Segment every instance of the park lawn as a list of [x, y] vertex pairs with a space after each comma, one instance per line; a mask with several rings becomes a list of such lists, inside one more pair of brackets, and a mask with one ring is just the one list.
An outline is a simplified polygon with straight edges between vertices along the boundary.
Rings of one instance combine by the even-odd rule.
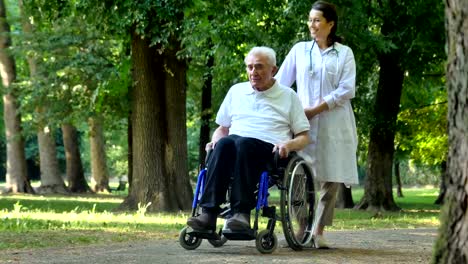
[[[0, 250], [6, 250], [53, 247], [62, 247], [78, 245], [105, 244], [112, 242], [122, 242], [138, 240], [159, 239], [172, 239], [177, 240], [179, 231], [185, 226], [186, 219], [190, 216], [190, 212], [168, 213], [148, 213], [144, 204], [135, 212], [114, 212], [123, 200], [125, 194], [119, 194], [70, 196], [50, 195], [45, 196], [35, 195], [0, 195]], [[406, 197], [394, 199], [403, 210], [396, 212], [385, 212], [379, 215], [371, 212], [348, 209], [337, 209], [333, 226], [328, 230], [347, 230], [386, 229], [438, 227], [439, 223], [439, 206], [433, 204], [438, 194], [438, 190], [433, 188], [407, 188], [402, 190]], [[353, 198], [357, 203], [363, 194], [363, 190], [358, 188], [353, 191]], [[271, 195], [271, 200], [274, 204], [279, 199], [278, 194], [273, 191]], [[264, 229], [266, 225], [266, 218], [261, 218], [260, 229]], [[281, 234], [281, 226], [277, 225], [276, 231]]]
[[[433, 203], [438, 198], [439, 188], [424, 187], [422, 188], [405, 188], [402, 190], [404, 197], [397, 197], [394, 195], [395, 202], [403, 210], [395, 212], [387, 212], [376, 214], [374, 212], [360, 211], [349, 209], [345, 209], [337, 210], [335, 215], [334, 226], [329, 230], [372, 229], [393, 228], [397, 229], [402, 228], [411, 228], [438, 227], [439, 221], [440, 206]], [[361, 187], [353, 191], [353, 199], [355, 203], [358, 203], [362, 196], [364, 191]], [[394, 190], [393, 194], [396, 194], [396, 190]]]

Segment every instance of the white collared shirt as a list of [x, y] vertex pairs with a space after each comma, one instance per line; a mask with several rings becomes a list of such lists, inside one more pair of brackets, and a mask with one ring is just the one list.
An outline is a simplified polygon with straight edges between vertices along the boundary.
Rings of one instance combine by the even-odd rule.
[[309, 130], [310, 126], [298, 97], [296, 93], [290, 88], [280, 85], [275, 81], [274, 85], [267, 90], [261, 92], [253, 89], [250, 82], [239, 83], [231, 87], [226, 96], [217, 114], [216, 123], [222, 126], [229, 128], [229, 134], [233, 134], [245, 137], [250, 137], [258, 139], [274, 144], [281, 143], [291, 139], [293, 135]]

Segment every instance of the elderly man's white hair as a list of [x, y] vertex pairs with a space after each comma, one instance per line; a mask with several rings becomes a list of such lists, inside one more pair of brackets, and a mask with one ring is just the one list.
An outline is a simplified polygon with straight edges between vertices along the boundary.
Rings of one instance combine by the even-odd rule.
[[253, 47], [249, 52], [245, 58], [244, 62], [247, 63], [247, 58], [252, 55], [263, 55], [267, 57], [267, 59], [268, 63], [272, 66], [276, 66], [276, 53], [272, 48], [264, 46], [259, 46], [261, 47]]

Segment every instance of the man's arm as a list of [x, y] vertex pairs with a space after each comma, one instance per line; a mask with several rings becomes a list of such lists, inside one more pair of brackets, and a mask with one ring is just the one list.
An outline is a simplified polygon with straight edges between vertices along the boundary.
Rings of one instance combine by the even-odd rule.
[[229, 127], [219, 126], [214, 132], [212, 136], [212, 141], [208, 143], [207, 144], [205, 148], [206, 151], [208, 151], [214, 148], [217, 142], [222, 138], [228, 135], [229, 133]]
[[308, 135], [308, 131], [303, 131], [303, 132], [296, 134], [294, 138], [286, 142], [278, 144], [277, 143], [273, 149], [274, 153], [277, 149], [279, 152], [280, 158], [284, 158], [288, 157], [289, 153], [292, 151], [297, 151], [301, 150], [310, 143], [309, 137]]

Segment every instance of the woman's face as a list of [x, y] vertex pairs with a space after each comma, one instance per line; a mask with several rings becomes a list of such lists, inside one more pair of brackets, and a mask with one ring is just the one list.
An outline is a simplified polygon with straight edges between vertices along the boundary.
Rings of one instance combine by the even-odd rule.
[[323, 16], [323, 12], [318, 10], [312, 9], [309, 14], [308, 25], [310, 32], [312, 38], [316, 40], [326, 40], [331, 31], [332, 28], [334, 24], [334, 20], [329, 22]]

